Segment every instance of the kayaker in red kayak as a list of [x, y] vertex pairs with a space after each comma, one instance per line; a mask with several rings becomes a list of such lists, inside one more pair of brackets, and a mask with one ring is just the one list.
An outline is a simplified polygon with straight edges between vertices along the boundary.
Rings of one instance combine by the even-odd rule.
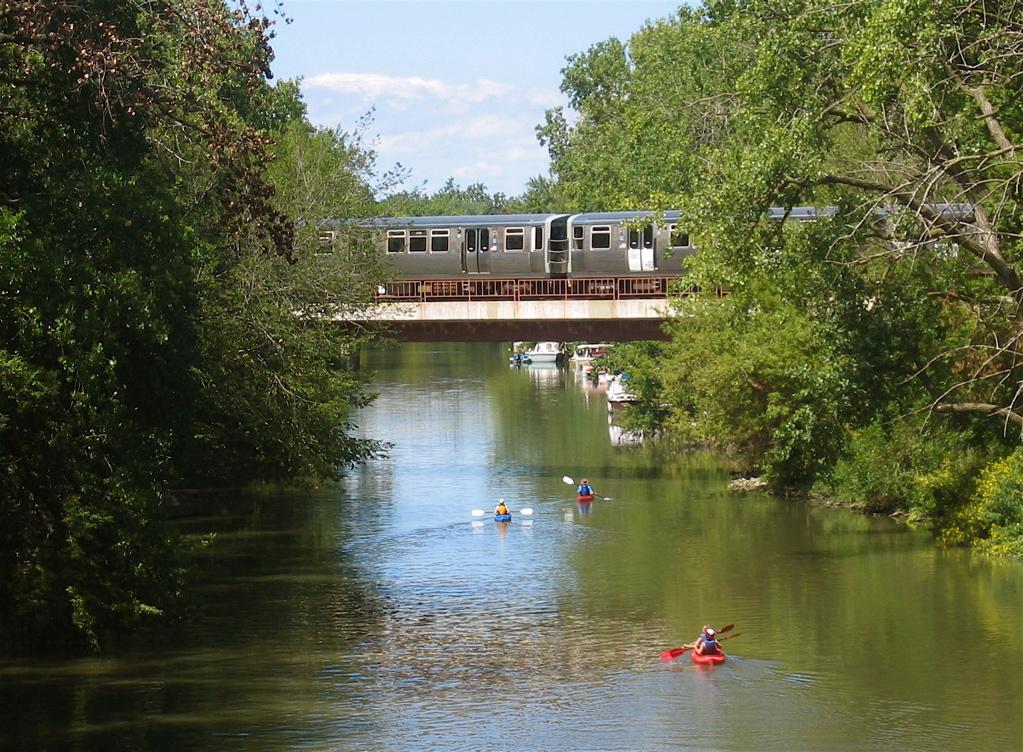
[[592, 488], [589, 484], [587, 479], [583, 478], [579, 486], [578, 485], [577, 493], [579, 497], [592, 497], [594, 492]]
[[687, 643], [682, 647], [693, 650], [696, 655], [715, 655], [721, 652], [719, 643], [716, 639], [716, 631], [708, 625], [704, 625], [701, 633], [697, 639], [692, 643]]

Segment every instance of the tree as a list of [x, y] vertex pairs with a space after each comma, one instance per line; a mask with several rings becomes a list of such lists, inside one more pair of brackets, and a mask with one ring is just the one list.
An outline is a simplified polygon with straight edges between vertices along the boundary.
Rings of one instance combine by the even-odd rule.
[[[715, 2], [650, 25], [631, 38], [623, 56], [609, 43], [571, 60], [564, 84], [580, 117], [571, 128], [560, 113], [551, 113], [541, 134], [549, 144], [558, 187], [587, 208], [670, 207], [681, 209], [700, 251], [689, 268], [690, 280], [706, 289], [727, 288], [729, 300], [708, 296], [681, 305], [691, 320], [679, 320], [664, 375], [678, 424], [734, 403], [744, 410], [716, 422], [715, 428], [761, 425], [754, 460], [793, 482], [828, 470], [842, 446], [818, 454], [823, 462], [777, 465], [788, 440], [767, 417], [798, 412], [801, 389], [767, 384], [760, 378], [732, 381], [744, 364], [693, 331], [692, 322], [710, 322], [723, 340], [738, 349], [751, 345], [751, 331], [771, 338], [756, 322], [794, 307], [784, 319], [814, 334], [801, 348], [797, 331], [759, 343], [757, 351], [772, 360], [787, 349], [790, 369], [804, 368], [847, 392], [830, 407], [817, 397], [811, 403], [815, 422], [825, 415], [840, 441], [843, 430], [928, 413], [952, 432], [979, 420], [996, 441], [983, 443], [996, 456], [1018, 442], [1020, 370], [1020, 139], [1023, 135], [1021, 17], [1017, 3], [795, 0], [791, 2]], [[767, 218], [770, 206], [835, 206], [811, 226]], [[810, 431], [796, 442], [819, 443], [823, 435]]]
[[456, 184], [453, 178], [449, 178], [442, 187], [432, 194], [428, 195], [419, 191], [395, 193], [389, 196], [381, 202], [380, 213], [393, 216], [432, 216], [455, 215], [476, 215], [504, 213], [508, 199], [501, 193], [491, 195], [483, 183], [475, 183], [463, 188]]
[[[297, 204], [279, 200], [269, 173], [275, 137], [304, 115], [295, 86], [269, 87], [269, 20], [214, 0], [104, 0], [90, 4], [17, 0], [0, 6], [0, 415], [0, 651], [61, 644], [98, 649], [106, 636], [175, 604], [183, 585], [174, 542], [161, 522], [161, 506], [172, 485], [199, 478], [279, 477], [298, 472], [330, 474], [371, 447], [346, 435], [345, 407], [364, 399], [355, 378], [314, 348], [332, 336], [295, 317], [296, 303], [334, 302], [324, 291], [339, 284], [310, 285], [310, 263], [291, 213]], [[363, 156], [338, 148], [356, 173]]]

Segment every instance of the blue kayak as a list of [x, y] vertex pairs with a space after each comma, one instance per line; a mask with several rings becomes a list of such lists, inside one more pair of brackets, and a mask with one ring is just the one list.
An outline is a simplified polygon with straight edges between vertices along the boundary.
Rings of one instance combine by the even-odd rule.
[[504, 514], [495, 514], [494, 517], [495, 521], [500, 522], [510, 522], [512, 518], [511, 512]]

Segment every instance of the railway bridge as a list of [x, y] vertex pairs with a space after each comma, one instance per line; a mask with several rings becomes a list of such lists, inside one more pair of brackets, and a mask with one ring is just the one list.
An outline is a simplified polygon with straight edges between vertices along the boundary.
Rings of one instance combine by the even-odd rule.
[[557, 279], [472, 277], [468, 278], [404, 280], [380, 285], [377, 296], [378, 304], [359, 325], [382, 329], [391, 336], [404, 341], [626, 341], [667, 338], [660, 327], [669, 315], [668, 293], [681, 284], [678, 275], [658, 276], [598, 276]]

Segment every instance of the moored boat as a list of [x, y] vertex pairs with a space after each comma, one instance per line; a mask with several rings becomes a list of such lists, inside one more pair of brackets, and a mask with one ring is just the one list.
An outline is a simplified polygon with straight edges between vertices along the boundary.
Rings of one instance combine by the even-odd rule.
[[611, 346], [602, 343], [596, 344], [583, 343], [577, 345], [570, 359], [577, 367], [588, 368], [591, 362], [596, 358], [607, 354]]
[[533, 363], [559, 363], [564, 357], [564, 351], [561, 342], [537, 342], [534, 346], [525, 351]]
[[694, 651], [690, 652], [690, 656], [693, 663], [700, 665], [717, 665], [725, 662], [726, 656], [720, 649], [719, 652], [712, 654], [699, 654]]
[[606, 396], [610, 409], [617, 405], [635, 402], [637, 401], [637, 397], [629, 391], [625, 384], [626, 378], [621, 375], [617, 375], [610, 380], [607, 389]]

